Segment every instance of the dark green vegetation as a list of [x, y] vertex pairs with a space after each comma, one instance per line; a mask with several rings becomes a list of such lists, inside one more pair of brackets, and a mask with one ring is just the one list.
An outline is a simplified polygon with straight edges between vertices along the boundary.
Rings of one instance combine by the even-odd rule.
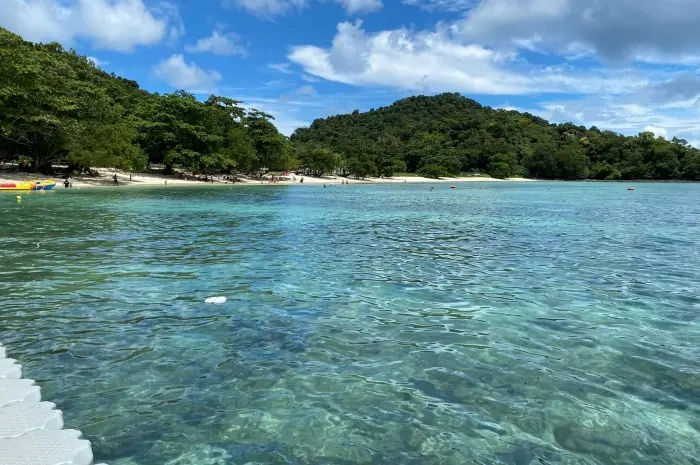
[[631, 137], [593, 127], [589, 129], [569, 123], [557, 125], [530, 114], [489, 108], [458, 94], [443, 94], [432, 97], [418, 96], [399, 101], [388, 107], [363, 113], [358, 112], [316, 120], [309, 128], [297, 130], [292, 137], [292, 143], [325, 147], [346, 155], [343, 162], [349, 171], [378, 175], [405, 170], [433, 177], [480, 171], [499, 178], [520, 176], [554, 179], [673, 179], [700, 180], [700, 152], [681, 139], [665, 140], [647, 132]]
[[108, 166], [132, 170], [143, 170], [148, 163], [162, 163], [170, 170], [177, 165], [201, 172], [238, 170], [253, 171], [262, 167], [284, 169], [292, 165], [292, 152], [288, 139], [281, 135], [271, 121], [271, 116], [261, 112], [244, 110], [236, 100], [214, 96], [201, 103], [192, 95], [182, 91], [164, 95], [152, 94], [140, 89], [137, 83], [105, 73], [84, 57], [65, 51], [58, 43], [36, 44], [24, 41], [18, 36], [0, 27], [0, 162], [15, 161], [33, 170], [49, 171], [53, 164], [67, 164], [73, 169]]
[[629, 138], [609, 131], [566, 124], [556, 125], [526, 113], [490, 109], [458, 94], [412, 97], [383, 108], [316, 120], [309, 128], [297, 130], [290, 141], [278, 132], [270, 115], [254, 110], [245, 110], [238, 101], [213, 95], [203, 102], [183, 91], [162, 95], [147, 93], [134, 82], [103, 72], [86, 58], [65, 50], [58, 43], [33, 44], [0, 27], [0, 162], [14, 161], [33, 170], [49, 171], [54, 164], [67, 164], [72, 170], [106, 166], [140, 171], [150, 163], [164, 164], [169, 171], [178, 166], [198, 172], [285, 170], [301, 167], [311, 174], [320, 175], [334, 171], [359, 177], [387, 176], [406, 171], [434, 178], [479, 171], [500, 178], [520, 176], [566, 179], [673, 179], [700, 180], [700, 152], [681, 139], [667, 140], [656, 138], [650, 132]]

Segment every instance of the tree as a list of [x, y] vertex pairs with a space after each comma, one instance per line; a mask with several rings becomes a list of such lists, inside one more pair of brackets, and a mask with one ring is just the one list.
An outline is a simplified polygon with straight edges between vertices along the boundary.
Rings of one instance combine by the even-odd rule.
[[274, 118], [272, 115], [255, 110], [251, 110], [245, 118], [244, 123], [257, 156], [254, 164], [251, 168], [256, 169], [266, 168], [271, 169], [283, 168], [290, 149], [287, 139], [282, 135], [278, 131], [272, 122]]
[[556, 178], [558, 173], [557, 166], [557, 162], [554, 155], [556, 149], [552, 143], [537, 143], [533, 148], [533, 152], [523, 160], [523, 164], [527, 171], [529, 176], [536, 178], [544, 177], [545, 178]]
[[340, 163], [340, 156], [328, 149], [316, 146], [299, 146], [297, 159], [298, 158], [300, 165], [310, 171], [315, 176], [319, 177], [326, 173], [334, 170]]
[[450, 173], [446, 169], [440, 165], [436, 164], [429, 164], [424, 166], [417, 171], [417, 174], [424, 177], [438, 179], [446, 177], [449, 177]]
[[79, 124], [75, 135], [68, 145], [68, 151], [67, 162], [72, 168], [81, 170], [96, 167], [113, 167], [128, 170], [140, 171], [146, 167], [148, 159], [140, 148], [132, 143], [136, 136], [136, 129], [131, 121], [123, 119], [114, 123], [106, 124], [91, 121]]
[[499, 179], [503, 179], [507, 178], [511, 176], [511, 167], [507, 163], [501, 162], [494, 162], [489, 165], [488, 173], [491, 177]]
[[79, 131], [78, 120], [90, 118], [94, 106], [106, 103], [102, 90], [92, 82], [79, 80], [80, 61], [76, 62], [56, 43], [42, 45], [25, 42], [18, 36], [0, 27], [0, 116], [0, 138], [10, 150], [30, 157], [32, 169], [47, 170], [52, 163], [65, 158], [68, 146]]

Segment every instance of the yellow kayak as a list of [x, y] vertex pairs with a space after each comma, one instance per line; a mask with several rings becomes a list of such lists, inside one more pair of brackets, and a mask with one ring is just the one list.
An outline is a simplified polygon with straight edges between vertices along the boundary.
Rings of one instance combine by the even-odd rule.
[[45, 190], [50, 190], [56, 187], [56, 181], [30, 181], [28, 182], [20, 182], [16, 183], [12, 182], [8, 183], [0, 183], [0, 191], [22, 191]]

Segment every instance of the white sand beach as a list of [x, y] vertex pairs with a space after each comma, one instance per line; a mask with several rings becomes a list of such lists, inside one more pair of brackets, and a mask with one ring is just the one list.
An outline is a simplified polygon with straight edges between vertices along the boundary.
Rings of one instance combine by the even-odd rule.
[[[72, 177], [72, 188], [116, 187], [112, 179], [116, 173], [119, 183], [119, 187], [154, 187], [187, 186], [194, 187], [264, 185], [305, 185], [342, 184], [413, 183], [449, 183], [472, 182], [527, 182], [535, 180], [523, 178], [496, 179], [485, 176], [481, 177], [461, 177], [434, 179], [417, 176], [399, 176], [384, 178], [370, 178], [362, 179], [348, 178], [332, 175], [321, 177], [302, 176], [291, 173], [285, 176], [275, 175], [274, 183], [271, 176], [266, 176], [262, 179], [252, 179], [240, 175], [236, 175], [240, 182], [233, 183], [222, 176], [213, 176], [214, 182], [209, 182], [187, 179], [182, 179], [177, 175], [171, 176], [147, 173], [132, 173], [111, 169], [100, 169], [98, 176], [81, 175]], [[23, 182], [34, 180], [53, 180], [58, 184], [57, 188], [63, 189], [63, 180], [60, 176], [54, 177], [34, 173], [14, 172], [0, 172], [0, 183]]]

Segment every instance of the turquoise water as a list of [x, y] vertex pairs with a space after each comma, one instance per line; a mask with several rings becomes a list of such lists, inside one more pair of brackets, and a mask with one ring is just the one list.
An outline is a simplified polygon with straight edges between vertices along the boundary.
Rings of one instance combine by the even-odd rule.
[[[543, 465], [566, 464], [700, 464], [700, 185], [640, 184], [633, 193], [620, 184], [461, 184], [454, 191], [441, 184], [431, 193], [428, 185], [304, 187], [269, 186], [227, 189], [78, 190], [26, 195], [19, 205], [11, 195], [0, 196], [0, 339], [65, 413], [67, 426], [80, 429], [93, 441], [97, 459], [114, 465], [297, 464], [476, 464]], [[228, 296], [225, 305], [205, 305], [205, 297]]]

